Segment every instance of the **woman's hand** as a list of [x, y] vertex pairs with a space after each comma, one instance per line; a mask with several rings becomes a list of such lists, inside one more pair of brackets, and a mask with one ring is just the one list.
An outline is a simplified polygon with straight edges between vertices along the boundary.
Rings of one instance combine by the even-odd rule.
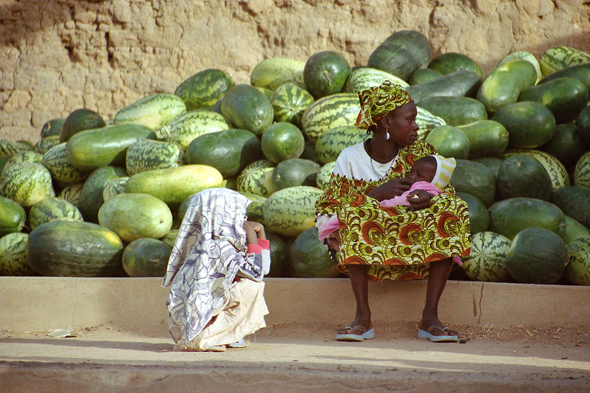
[[413, 191], [408, 194], [407, 199], [410, 204], [411, 209], [415, 211], [430, 207], [430, 200], [433, 196], [425, 190], [418, 189]]
[[246, 232], [247, 242], [249, 244], [258, 244], [258, 239], [266, 239], [264, 227], [261, 223], [254, 221], [245, 221], [243, 226]]
[[406, 178], [400, 178], [398, 179], [394, 179], [389, 181], [370, 191], [367, 196], [374, 198], [380, 201], [401, 195], [403, 192], [408, 191], [414, 182], [413, 180]]

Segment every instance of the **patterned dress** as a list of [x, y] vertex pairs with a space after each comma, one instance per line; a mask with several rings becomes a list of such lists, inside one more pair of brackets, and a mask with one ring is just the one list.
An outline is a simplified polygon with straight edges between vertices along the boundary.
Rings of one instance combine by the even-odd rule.
[[346, 273], [348, 264], [369, 265], [368, 274], [370, 280], [401, 280], [422, 279], [428, 277], [428, 264], [433, 261], [455, 257], [468, 256], [470, 251], [470, 227], [467, 203], [456, 195], [452, 186], [448, 185], [442, 193], [432, 198], [430, 208], [414, 212], [407, 206], [382, 207], [376, 199], [365, 196], [369, 191], [392, 179], [407, 177], [415, 161], [424, 156], [435, 154], [435, 147], [423, 141], [418, 141], [411, 145], [400, 149], [397, 157], [391, 163], [381, 164], [373, 161], [366, 152], [362, 143], [347, 148], [339, 155], [329, 185], [317, 203], [318, 226], [334, 215], [338, 217], [341, 243], [340, 250], [336, 255], [339, 270]]

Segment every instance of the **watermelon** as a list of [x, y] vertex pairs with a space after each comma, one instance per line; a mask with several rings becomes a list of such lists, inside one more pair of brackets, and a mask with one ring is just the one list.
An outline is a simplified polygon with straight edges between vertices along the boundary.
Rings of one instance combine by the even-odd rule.
[[113, 125], [131, 123], [141, 125], [149, 128], [155, 130], [169, 123], [174, 119], [187, 111], [186, 105], [181, 97], [173, 94], [163, 93], [157, 93], [142, 98], [131, 104], [119, 110], [115, 115], [112, 122]]
[[246, 214], [249, 220], [254, 221], [260, 222], [260, 223], [264, 224], [263, 211], [263, 206], [267, 198], [254, 194], [246, 192], [241, 192], [241, 194], [247, 197], [252, 202], [248, 205]]
[[221, 186], [223, 182], [223, 177], [219, 171], [213, 167], [206, 165], [192, 164], [190, 165], [183, 165], [175, 168], [171, 168], [152, 170], [138, 173], [130, 177], [125, 186], [125, 193], [139, 193], [148, 194], [160, 199], [171, 206], [171, 208], [176, 208], [185, 199], [191, 195], [208, 188], [216, 188]]
[[286, 122], [291, 123], [299, 127], [301, 124], [301, 118], [306, 109], [315, 101], [312, 95], [304, 89], [294, 83], [285, 83], [275, 90], [270, 98], [271, 105], [273, 106], [274, 116], [274, 122]]
[[60, 144], [59, 140], [59, 136], [50, 136], [42, 139], [37, 142], [34, 146], [34, 151], [35, 151], [41, 154], [45, 154], [47, 152], [52, 148]]
[[375, 49], [370, 55], [367, 65], [387, 72], [407, 81], [414, 72], [418, 69], [427, 66], [431, 59], [431, 51], [430, 44], [426, 36], [418, 31], [410, 30], [401, 30], [392, 34]]
[[457, 192], [465, 192], [477, 197], [487, 208], [495, 201], [496, 185], [496, 178], [493, 172], [485, 165], [474, 161], [459, 159], [456, 162], [456, 166], [450, 182]]
[[465, 54], [453, 52], [447, 52], [439, 55], [430, 61], [427, 67], [430, 69], [437, 71], [444, 75], [450, 74], [457, 71], [462, 70], [473, 72], [483, 78], [483, 74], [478, 64], [471, 58]]
[[303, 134], [300, 129], [291, 123], [280, 122], [269, 126], [262, 136], [260, 144], [262, 152], [267, 159], [273, 163], [277, 164], [285, 160], [300, 157], [304, 150], [305, 144], [305, 139]]
[[552, 192], [552, 180], [542, 164], [535, 158], [529, 155], [514, 155], [505, 159], [500, 166], [497, 178], [497, 191], [500, 199], [505, 199], [519, 197], [535, 198], [545, 200], [549, 200]]
[[129, 243], [125, 248], [122, 257], [122, 266], [126, 273], [131, 277], [163, 277], [166, 273], [167, 265], [171, 252], [171, 248], [167, 244], [160, 240], [151, 238], [140, 238]]
[[263, 215], [265, 224], [268, 229], [281, 235], [293, 237], [297, 236], [305, 230], [315, 225], [315, 217], [316, 213], [315, 206], [316, 202], [323, 193], [323, 191], [317, 188], [308, 186], [297, 186], [277, 191], [268, 197], [263, 207]]
[[245, 167], [237, 177], [236, 184], [237, 191], [242, 192], [246, 192], [265, 197], [269, 196], [276, 191], [272, 183], [272, 172], [274, 168], [273, 163], [265, 159], [266, 160], [259, 160], [252, 163]]
[[243, 84], [239, 84], [229, 89], [225, 94], [221, 102], [221, 113], [237, 128], [244, 129], [253, 132], [256, 136], [260, 135], [272, 124], [274, 117], [274, 111], [271, 103], [264, 93], [251, 86]]
[[573, 66], [568, 67], [554, 72], [540, 80], [537, 84], [543, 84], [558, 78], [573, 78], [579, 81], [590, 91], [590, 63], [588, 64], [584, 64]]
[[470, 147], [469, 145], [470, 141], [466, 134], [460, 129], [456, 127], [448, 125], [444, 125], [433, 129], [428, 135], [425, 140], [436, 148], [437, 153], [445, 157], [453, 157], [457, 159], [468, 159]]
[[21, 205], [11, 199], [0, 196], [0, 237], [4, 236], [10, 233], [19, 232], [23, 229], [27, 217], [25, 211]]
[[184, 163], [184, 151], [180, 145], [173, 143], [148, 139], [140, 139], [128, 147], [125, 157], [125, 168], [129, 176], [148, 170], [169, 168], [174, 167], [178, 167]]
[[462, 258], [462, 267], [469, 278], [476, 281], [497, 282], [503, 282], [510, 281], [510, 275], [507, 268], [507, 252], [512, 242], [511, 240], [500, 234], [490, 231], [482, 231], [473, 235], [471, 241], [471, 247], [470, 256]]
[[42, 163], [49, 171], [53, 179], [68, 184], [81, 183], [85, 181], [93, 170], [89, 169], [81, 169], [71, 164], [67, 156], [66, 147], [67, 143], [61, 143], [52, 148], [43, 155], [42, 159]]
[[47, 276], [90, 277], [118, 276], [122, 274], [121, 260], [124, 246], [120, 238], [116, 233], [105, 227], [96, 224], [83, 221], [66, 221], [56, 220], [41, 225], [33, 230], [29, 236], [27, 257], [29, 264], [37, 273]]
[[475, 99], [467, 97], [455, 97], [433, 96], [422, 100], [418, 104], [418, 108], [423, 108], [432, 114], [441, 118], [449, 125], [458, 126], [471, 123], [480, 120], [487, 120], [488, 116], [486, 109], [482, 103]]
[[503, 235], [510, 239], [514, 238], [516, 234], [525, 229], [532, 227], [537, 227], [549, 230], [560, 236], [564, 236], [566, 228], [566, 221], [564, 213], [559, 207], [549, 202], [539, 199], [522, 197], [520, 198], [512, 198], [497, 202], [489, 207], [489, 230]]
[[489, 225], [489, 213], [483, 202], [476, 197], [468, 193], [464, 192], [457, 192], [457, 195], [462, 199], [468, 203], [469, 218], [470, 222], [471, 234], [473, 235], [477, 233], [482, 232], [487, 230]]
[[318, 99], [332, 94], [339, 93], [343, 88], [347, 80], [351, 73], [351, 68], [348, 62], [340, 53], [333, 51], [322, 51], [314, 54], [308, 59], [305, 65], [303, 74], [305, 86], [315, 99]]
[[307, 159], [296, 158], [292, 158], [280, 162], [273, 170], [271, 179], [274, 189], [278, 191], [284, 189], [297, 186], [307, 186], [316, 187], [316, 176], [321, 167], [319, 164]]
[[355, 126], [357, 117], [360, 110], [360, 105], [358, 95], [354, 93], [339, 93], [321, 98], [308, 107], [302, 116], [301, 123], [303, 133], [308, 140], [316, 142], [323, 133], [332, 128], [340, 126]]
[[288, 254], [289, 250], [287, 245], [281, 236], [270, 231], [265, 232], [266, 237], [270, 244], [271, 267], [269, 273], [265, 276], [270, 277], [289, 277], [290, 273], [289, 256]]
[[106, 123], [98, 113], [92, 110], [83, 108], [72, 111], [66, 118], [61, 128], [59, 142], [62, 143], [67, 142], [71, 137], [79, 132], [90, 129], [95, 129], [105, 127]]
[[358, 93], [373, 87], [380, 86], [383, 82], [387, 80], [403, 87], [409, 87], [409, 83], [391, 74], [381, 70], [369, 67], [360, 67], [351, 72], [350, 76], [347, 80], [343, 89], [343, 92]]
[[332, 161], [322, 166], [318, 172], [316, 178], [316, 183], [318, 188], [325, 190], [327, 187], [331, 178], [336, 162]]
[[338, 277], [340, 274], [337, 268], [337, 263], [330, 258], [327, 245], [318, 239], [318, 233], [317, 228], [313, 226], [300, 233], [289, 247], [290, 270], [293, 277], [302, 278], [329, 278]]
[[42, 164], [43, 155], [39, 153], [32, 151], [24, 151], [15, 154], [8, 159], [4, 165], [3, 170], [15, 164], [25, 162], [29, 162], [33, 163]]
[[438, 78], [442, 76], [440, 72], [427, 68], [420, 68], [415, 71], [410, 78], [408, 82], [411, 86], [422, 84]]
[[164, 237], [160, 239], [163, 242], [171, 248], [169, 249], [173, 249], [179, 230], [177, 229], [171, 229]]
[[509, 140], [509, 134], [505, 127], [500, 123], [492, 120], [480, 120], [474, 122], [458, 126], [457, 128], [464, 132], [469, 140], [469, 159], [475, 159], [485, 157], [499, 157], [507, 148]]
[[556, 127], [556, 121], [554, 116], [551, 111], [541, 104], [536, 102], [523, 101], [505, 105], [494, 114], [491, 119], [500, 123], [504, 126], [509, 133], [509, 147], [513, 148], [534, 149], [550, 141], [553, 137]]
[[509, 273], [516, 281], [522, 283], [545, 284], [552, 284], [558, 281], [563, 274], [569, 259], [569, 255], [568, 248], [564, 241], [556, 234], [548, 229], [536, 227], [530, 227], [518, 232], [514, 238], [510, 247], [507, 252], [506, 265]]
[[324, 164], [335, 161], [341, 152], [346, 148], [365, 141], [370, 137], [366, 130], [353, 126], [340, 126], [329, 129], [319, 137], [314, 146], [316, 157], [318, 158], [319, 162]]
[[64, 123], [66, 119], [64, 118], [55, 118], [47, 121], [43, 126], [40, 131], [40, 136], [42, 139], [51, 136], [60, 136], [61, 130]]
[[571, 284], [578, 285], [583, 285], [590, 286], [590, 236], [586, 236], [577, 239], [568, 245], [568, 250], [570, 257], [569, 262], [565, 269], [564, 276], [567, 281]]
[[496, 68], [501, 65], [507, 62], [512, 60], [517, 59], [525, 60], [529, 62], [534, 66], [537, 76], [537, 82], [540, 81], [543, 75], [542, 73], [540, 64], [536, 57], [532, 53], [525, 51], [517, 51], [509, 54], [502, 59], [496, 66]]
[[25, 276], [36, 275], [35, 271], [30, 267], [27, 259], [28, 241], [29, 235], [24, 233], [10, 233], [0, 238], [0, 276]]
[[193, 164], [208, 165], [218, 170], [225, 179], [236, 175], [244, 168], [251, 163], [263, 158], [263, 152], [261, 149], [261, 143], [255, 134], [248, 130], [236, 129], [231, 129], [212, 133], [205, 134], [196, 138], [189, 144], [186, 154], [186, 163]]
[[195, 74], [183, 81], [176, 89], [174, 94], [180, 97], [184, 102], [186, 106], [186, 110], [190, 111], [203, 108], [208, 109], [212, 107], [218, 99], [222, 98], [225, 92], [230, 88], [235, 85], [233, 78], [227, 72], [217, 69], [206, 69]]
[[121, 194], [125, 192], [125, 186], [128, 180], [129, 180], [129, 176], [124, 176], [116, 178], [107, 181], [104, 186], [102, 192], [103, 202], [105, 202], [117, 195]]
[[103, 195], [103, 190], [105, 186], [110, 180], [127, 176], [126, 171], [120, 167], [106, 166], [97, 169], [92, 172], [84, 184], [84, 185], [80, 194], [78, 207], [83, 216], [85, 221], [96, 223], [98, 222], [98, 211], [104, 202]]
[[539, 161], [544, 166], [552, 181], [553, 189], [569, 185], [570, 181], [568, 173], [564, 165], [555, 157], [543, 151], [531, 149], [509, 149], [502, 154], [501, 158], [504, 159], [514, 155], [530, 155]]
[[276, 91], [281, 86], [287, 83], [293, 83], [302, 88], [305, 88], [303, 73], [305, 66], [305, 62], [294, 59], [277, 57], [263, 60], [255, 66], [250, 75], [250, 84], [255, 87], [261, 87], [266, 88], [272, 91]]
[[577, 65], [586, 64], [590, 64], [590, 54], [578, 49], [561, 45], [563, 46], [554, 46], [547, 49], [542, 53], [540, 64], [543, 75], [549, 75], [559, 70]]
[[587, 147], [590, 147], [590, 105], [582, 110], [575, 121], [576, 128], [579, 136], [584, 140]]
[[161, 238], [169, 232], [172, 226], [173, 217], [170, 209], [167, 204], [155, 197], [147, 194], [135, 193], [124, 193], [111, 198], [102, 205], [98, 213], [98, 218], [99, 224], [106, 227], [117, 233], [124, 242], [131, 242], [140, 238], [147, 237], [157, 239]]
[[52, 181], [51, 174], [43, 165], [30, 162], [22, 162], [5, 169], [0, 176], [0, 195], [11, 199], [18, 203], [24, 207], [28, 207], [33, 205], [46, 197], [55, 196]]
[[424, 140], [431, 131], [435, 128], [441, 126], [446, 125], [446, 121], [440, 117], [434, 115], [427, 110], [421, 107], [417, 107], [417, 116], [415, 120], [417, 125], [419, 126], [418, 135], [418, 140]]
[[568, 245], [577, 238], [582, 237], [590, 236], [590, 228], [586, 227], [576, 220], [571, 217], [566, 215], [565, 217], [566, 221], [566, 229], [564, 234], [562, 237], [563, 239]]
[[5, 139], [0, 139], [0, 157], [5, 156], [12, 156], [20, 152], [28, 150], [23, 147], [15, 142], [10, 141]]
[[61, 198], [55, 197], [48, 197], [38, 202], [32, 206], [29, 212], [29, 221], [30, 229], [33, 230], [37, 227], [45, 223], [58, 219], [62, 220], [83, 221], [82, 215], [77, 207]]
[[192, 140], [201, 135], [208, 133], [226, 130], [230, 128], [230, 125], [222, 114], [213, 111], [205, 110], [196, 110], [187, 112], [177, 117], [167, 124], [156, 130], [155, 134], [158, 139], [180, 145], [185, 151]]
[[582, 155], [578, 160], [575, 166], [574, 173], [574, 185], [585, 188], [590, 189], [590, 151]]
[[556, 158], [568, 169], [575, 167], [578, 160], [588, 149], [587, 148], [584, 141], [579, 134], [575, 125], [571, 124], [560, 124], [556, 127], [554, 135], [550, 141], [541, 147], [542, 151], [546, 152]]
[[472, 161], [480, 163], [486, 165], [493, 173], [497, 180], [497, 178], [499, 170], [499, 168], [503, 161], [501, 158], [495, 157], [482, 157], [480, 158], [476, 158], [472, 160]]
[[586, 227], [590, 229], [590, 204], [587, 202], [590, 201], [590, 189], [577, 186], [566, 186], [554, 190], [550, 200], [554, 204], [566, 215], [571, 217]]
[[80, 202], [80, 198], [84, 183], [78, 183], [65, 187], [58, 195], [58, 197], [63, 199], [75, 206], [79, 208]]

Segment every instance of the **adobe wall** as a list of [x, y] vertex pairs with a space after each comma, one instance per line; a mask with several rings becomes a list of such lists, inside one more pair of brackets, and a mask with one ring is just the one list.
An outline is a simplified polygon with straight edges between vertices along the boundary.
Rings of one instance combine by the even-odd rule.
[[372, 51], [393, 32], [404, 29], [418, 30], [429, 38], [434, 56], [447, 52], [459, 52], [469, 55], [487, 72], [503, 57], [513, 51], [527, 50], [539, 57], [549, 46], [566, 45], [590, 52], [590, 2], [582, 0], [401, 0], [143, 0], [82, 1], [76, 0], [44, 0], [34, 1], [0, 0], [0, 138], [36, 142], [41, 128], [48, 119], [67, 116], [73, 110], [84, 107], [97, 111], [106, 119], [112, 117], [116, 111], [142, 97], [159, 92], [172, 93], [184, 79], [206, 68], [219, 68], [231, 74], [238, 83], [249, 83], [249, 73], [263, 58], [288, 57], [305, 61], [310, 55], [323, 50], [334, 50], [343, 54], [352, 65], [365, 65]]

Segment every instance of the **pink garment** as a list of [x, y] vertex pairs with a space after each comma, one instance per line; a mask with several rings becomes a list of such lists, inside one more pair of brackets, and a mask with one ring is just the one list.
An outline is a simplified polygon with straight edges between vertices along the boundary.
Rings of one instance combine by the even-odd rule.
[[381, 201], [380, 204], [383, 207], [389, 207], [397, 205], [409, 206], [409, 203], [407, 199], [407, 195], [411, 192], [417, 189], [421, 189], [426, 191], [432, 195], [437, 195], [441, 193], [440, 189], [434, 185], [428, 182], [420, 181], [413, 184], [408, 191], [403, 192], [401, 195], [393, 197], [393, 198]]

